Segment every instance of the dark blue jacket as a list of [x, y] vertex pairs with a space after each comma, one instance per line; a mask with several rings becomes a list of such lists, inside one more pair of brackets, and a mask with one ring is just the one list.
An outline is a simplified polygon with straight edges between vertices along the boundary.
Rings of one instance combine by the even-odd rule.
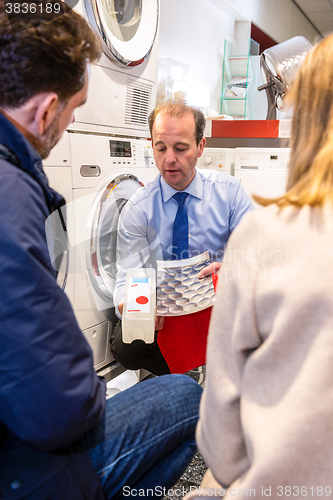
[[64, 204], [63, 198], [49, 187], [38, 153], [19, 131], [0, 112], [0, 149], [0, 444], [0, 497], [14, 499], [27, 498], [31, 499], [70, 500], [102, 498], [99, 484], [88, 455], [68, 456], [63, 448], [72, 443], [99, 422], [105, 406], [105, 383], [98, 378], [93, 367], [92, 351], [79, 328], [67, 297], [56, 282], [56, 272], [52, 266], [46, 241], [45, 222], [50, 214]]

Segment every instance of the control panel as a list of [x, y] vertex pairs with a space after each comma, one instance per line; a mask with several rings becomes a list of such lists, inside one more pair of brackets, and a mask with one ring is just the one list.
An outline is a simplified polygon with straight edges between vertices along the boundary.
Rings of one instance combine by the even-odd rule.
[[290, 154], [290, 148], [236, 148], [235, 169], [236, 171], [241, 170], [257, 170], [269, 172], [288, 172], [288, 165]]
[[134, 166], [143, 166], [148, 167], [155, 166], [151, 144], [146, 140], [141, 140], [135, 139], [127, 140], [123, 138], [115, 138], [109, 140], [110, 154], [114, 165], [118, 165], [126, 164]]
[[222, 171], [233, 176], [235, 157], [235, 149], [229, 148], [205, 148], [203, 154], [198, 160], [197, 167], [203, 169], [209, 169], [213, 170]]
[[275, 198], [283, 195], [286, 191], [288, 176], [288, 166], [290, 155], [290, 149], [286, 148], [236, 148], [235, 167], [234, 176], [241, 181], [241, 184], [251, 197], [253, 194], [267, 198]]

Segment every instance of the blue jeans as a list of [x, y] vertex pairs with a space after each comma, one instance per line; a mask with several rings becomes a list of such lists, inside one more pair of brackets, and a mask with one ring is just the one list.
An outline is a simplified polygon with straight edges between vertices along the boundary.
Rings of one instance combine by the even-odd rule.
[[199, 407], [202, 389], [193, 379], [184, 375], [167, 375], [144, 381], [114, 396], [108, 400], [103, 418], [95, 428], [85, 434], [76, 444], [80, 449], [88, 452], [98, 475], [107, 499], [145, 497], [161, 499], [180, 477], [196, 451], [195, 430], [198, 419]]

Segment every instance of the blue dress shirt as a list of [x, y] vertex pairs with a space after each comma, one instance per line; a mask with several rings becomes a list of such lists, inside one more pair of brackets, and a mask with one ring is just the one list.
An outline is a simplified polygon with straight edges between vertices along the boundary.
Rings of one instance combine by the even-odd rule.
[[[127, 269], [138, 267], [156, 267], [156, 260], [172, 260], [172, 240], [174, 220], [178, 209], [178, 202], [172, 197], [177, 191], [165, 182], [159, 174], [155, 180], [136, 192], [129, 200], [120, 215], [118, 229], [117, 256], [117, 275], [114, 293], [114, 302], [116, 306], [123, 300]], [[208, 250], [210, 253], [211, 262], [222, 261], [226, 244], [230, 235], [246, 212], [254, 208], [250, 198], [236, 178], [224, 173], [211, 170], [196, 169], [195, 177], [191, 183], [184, 191], [190, 194], [184, 201], [188, 212], [189, 228], [189, 258]]]

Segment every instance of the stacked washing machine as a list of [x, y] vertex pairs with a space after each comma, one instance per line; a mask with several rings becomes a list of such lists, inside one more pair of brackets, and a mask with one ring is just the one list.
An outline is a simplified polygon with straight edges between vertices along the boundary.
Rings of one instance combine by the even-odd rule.
[[[208, 148], [204, 148], [204, 152], [197, 162], [197, 166], [202, 169], [211, 169], [221, 171], [234, 176], [239, 180], [251, 198], [253, 194], [264, 197], [273, 198], [281, 196], [285, 194], [289, 171], [288, 166], [290, 154], [290, 148], [257, 148], [253, 147], [219, 148]], [[255, 203], [256, 209], [260, 206]]]
[[66, 198], [68, 248], [59, 273], [59, 282], [63, 286], [73, 306], [79, 325], [93, 349], [95, 369], [109, 380], [121, 371], [114, 361], [109, 346], [110, 334], [116, 320], [112, 297], [116, 271], [117, 222], [122, 208], [132, 194], [157, 175], [149, 139], [148, 117], [155, 104], [155, 99], [158, 63], [158, 28], [159, 0], [81, 0], [75, 9], [86, 19], [101, 38], [103, 46], [103, 54], [97, 65], [92, 65], [87, 103], [75, 111], [75, 119], [49, 157], [44, 162], [44, 168], [51, 185]]
[[[290, 152], [290, 148], [245, 148], [237, 147], [235, 151], [235, 168], [234, 173], [235, 177], [239, 179], [243, 186], [250, 196], [254, 194], [264, 197], [273, 198], [281, 196], [285, 193], [288, 177], [288, 167]], [[260, 206], [256, 204], [257, 209]]]

